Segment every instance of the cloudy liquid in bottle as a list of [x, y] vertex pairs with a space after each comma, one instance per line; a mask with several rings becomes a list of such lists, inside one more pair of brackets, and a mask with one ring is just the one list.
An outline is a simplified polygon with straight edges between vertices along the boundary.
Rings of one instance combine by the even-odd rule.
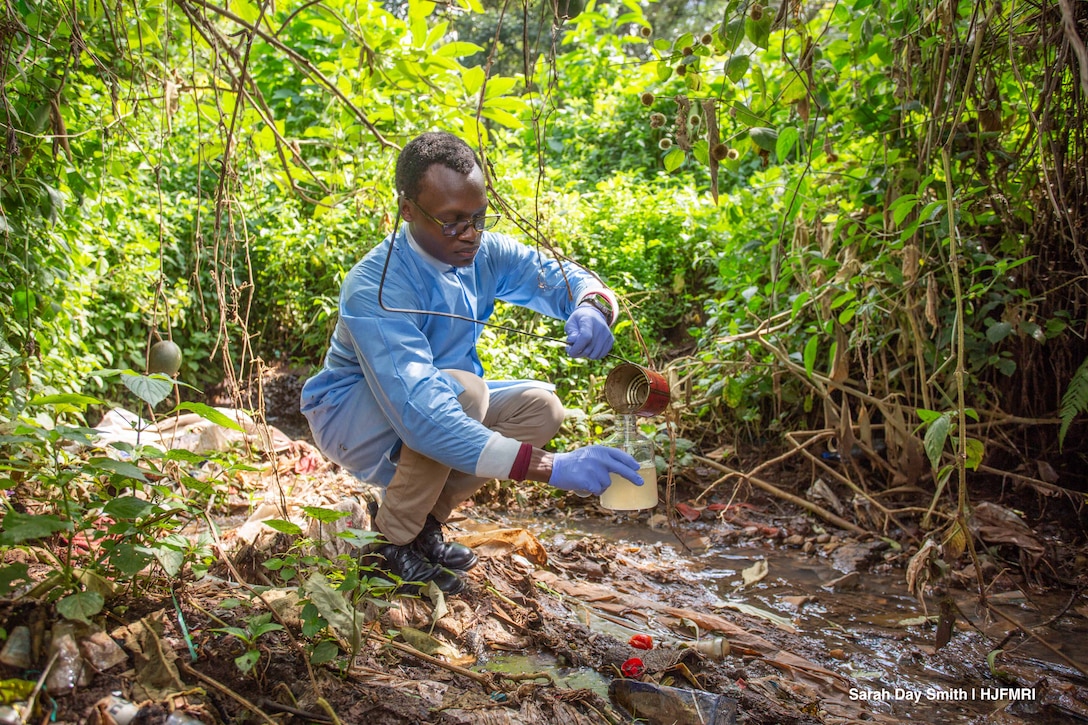
[[658, 491], [656, 466], [653, 461], [641, 462], [639, 473], [643, 480], [643, 485], [639, 486], [633, 483], [626, 478], [616, 473], [611, 474], [611, 485], [601, 494], [600, 503], [603, 508], [614, 510], [634, 510], [649, 509], [655, 507], [658, 502]]

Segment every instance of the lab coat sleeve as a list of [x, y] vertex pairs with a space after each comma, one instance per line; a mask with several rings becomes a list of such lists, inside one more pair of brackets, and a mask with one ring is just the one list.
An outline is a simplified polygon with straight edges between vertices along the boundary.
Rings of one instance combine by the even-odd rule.
[[[433, 363], [430, 346], [421, 328], [423, 316], [404, 313], [386, 313], [372, 305], [370, 295], [361, 292], [341, 306], [341, 321], [349, 334], [365, 378], [388, 422], [404, 445], [460, 471], [482, 476], [503, 478], [508, 475], [519, 443], [491, 430], [464, 413], [457, 397], [461, 390], [455, 380], [441, 373]], [[415, 302], [394, 290], [391, 296], [396, 301], [393, 306], [413, 307]]]
[[545, 251], [539, 251], [503, 235], [496, 235], [493, 251], [488, 260], [498, 281], [497, 297], [507, 302], [519, 305], [558, 319], [566, 319], [586, 296], [593, 292], [600, 292], [606, 295], [615, 307], [615, 296], [600, 279], [575, 263], [567, 261], [560, 262]]

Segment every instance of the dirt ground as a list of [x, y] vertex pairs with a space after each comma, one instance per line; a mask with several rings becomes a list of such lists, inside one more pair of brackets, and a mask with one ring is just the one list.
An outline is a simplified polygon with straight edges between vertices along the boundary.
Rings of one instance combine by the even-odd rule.
[[[1065, 539], [1063, 547], [1036, 552], [1028, 535], [998, 541], [1014, 563], [1020, 553], [1035, 557], [1031, 569], [1003, 565], [985, 573], [991, 595], [1012, 590], [1055, 593], [1066, 605], [1048, 615], [1047, 628], [1008, 628], [1004, 643], [962, 633], [964, 620], [938, 591], [930, 601], [934, 614], [950, 607], [957, 626], [948, 645], [938, 648], [940, 617], [922, 618], [909, 648], [898, 634], [880, 634], [946, 693], [997, 693], [982, 708], [916, 711], [894, 701], [896, 690], [876, 683], [831, 640], [867, 637], [828, 620], [828, 638], [807, 636], [788, 622], [750, 608], [722, 609], [690, 565], [712, 551], [738, 546], [785, 552], [801, 561], [833, 562], [843, 576], [822, 589], [849, 591], [849, 583], [883, 574], [903, 578], [917, 548], [909, 542], [835, 530], [787, 503], [753, 490], [724, 490], [700, 497], [711, 471], [680, 476], [669, 501], [650, 512], [617, 515], [577, 496], [489, 485], [452, 520], [446, 535], [472, 545], [481, 557], [460, 595], [375, 596], [350, 602], [325, 583], [281, 580], [266, 562], [306, 552], [262, 522], [284, 518], [307, 526], [302, 506], [337, 508], [350, 514], [333, 528], [369, 529], [364, 502], [373, 492], [327, 462], [305, 441], [291, 441], [258, 470], [245, 473], [213, 540], [217, 561], [205, 576], [165, 581], [150, 574], [111, 598], [92, 627], [63, 621], [49, 601], [23, 596], [1, 603], [0, 618], [10, 646], [18, 629], [29, 639], [26, 653], [0, 652], [0, 723], [87, 723], [148, 725], [196, 723], [534, 723], [742, 723], [761, 724], [885, 722], [1088, 722], [1088, 678], [1075, 652], [1049, 660], [1016, 655], [1013, 640], [1044, 639], [1060, 651], [1062, 626], [1081, 634], [1087, 621], [1084, 530], [1045, 533]], [[617, 521], [655, 533], [654, 542], [565, 533], [567, 524]], [[310, 527], [309, 536], [327, 543], [318, 556], [357, 555], [327, 530]], [[50, 570], [32, 550], [11, 551], [42, 578]], [[973, 571], [965, 567], [947, 579], [964, 594], [975, 584]], [[820, 590], [795, 595], [797, 611], [822, 594]], [[783, 470], [780, 485], [797, 491], [801, 487]], [[314, 604], [328, 626], [314, 631]], [[744, 576], [758, 582], [761, 572], [745, 567]], [[923, 695], [919, 688], [900, 688], [906, 697]], [[245, 673], [235, 659], [248, 657], [252, 667]], [[314, 658], [314, 643], [328, 656]]]

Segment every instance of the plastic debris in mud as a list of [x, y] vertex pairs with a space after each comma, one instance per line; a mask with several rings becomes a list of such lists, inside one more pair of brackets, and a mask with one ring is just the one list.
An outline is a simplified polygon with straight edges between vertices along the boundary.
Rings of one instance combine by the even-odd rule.
[[737, 714], [737, 701], [728, 697], [704, 691], [677, 688], [629, 679], [616, 679], [609, 684], [609, 696], [613, 703], [622, 709], [632, 718], [655, 725], [735, 725]]

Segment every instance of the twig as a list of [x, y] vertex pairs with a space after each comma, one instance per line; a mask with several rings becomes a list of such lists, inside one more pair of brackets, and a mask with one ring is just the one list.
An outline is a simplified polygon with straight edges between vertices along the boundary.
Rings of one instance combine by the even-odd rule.
[[28, 722], [34, 709], [37, 698], [42, 689], [46, 679], [54, 666], [60, 654], [58, 649], [52, 656], [42, 672], [26, 703], [26, 707], [22, 713], [22, 722]]
[[1078, 500], [1085, 495], [1081, 492], [1070, 489], [1035, 478], [985, 465], [980, 465], [978, 469], [981, 472], [1007, 477], [1027, 484], [1055, 495], [1064, 495], [1074, 500]]
[[995, 608], [989, 601], [984, 603], [989, 611], [995, 614], [1029, 636], [1035, 639], [1044, 647], [1071, 667], [1077, 670], [1083, 675], [1088, 677], [1088, 669], [1081, 665], [1067, 656], [1054, 646], [1030, 629], [1026, 628], [1010, 616]]
[[271, 719], [268, 715], [247, 699], [215, 680], [194, 669], [188, 663], [182, 662], [178, 664], [182, 670], [198, 679], [206, 685], [218, 690], [241, 705], [251, 714], [255, 714], [270, 725], [279, 725], [276, 721]]
[[324, 697], [319, 697], [317, 701], [322, 708], [335, 725], [342, 725], [342, 722], [337, 715], [329, 702]]
[[[429, 655], [407, 644], [388, 639], [385, 635], [373, 632], [366, 632], [367, 637], [372, 640], [384, 644], [434, 666], [440, 667], [469, 678], [485, 686], [493, 686], [493, 676], [486, 674], [478, 673]], [[354, 672], [350, 668], [349, 673]]]
[[[883, 515], [889, 519], [903, 532], [909, 531], [896, 517], [896, 512], [888, 508], [877, 500], [870, 494], [861, 488], [851, 480], [834, 469], [822, 460], [812, 455], [809, 451], [805, 450], [792, 438], [792, 434], [787, 433], [785, 438], [795, 445], [799, 446], [798, 452], [807, 457], [828, 474], [846, 485], [856, 494], [862, 497], [876, 507]], [[911, 539], [916, 541], [915, 537], [911, 536]]]
[[1061, 9], [1063, 30], [1071, 50], [1078, 60], [1079, 72], [1079, 79], [1083, 94], [1088, 95], [1088, 48], [1078, 34], [1075, 8], [1072, 0], [1059, 0], [1059, 5]]
[[860, 527], [840, 517], [817, 504], [782, 490], [770, 483], [758, 478], [730, 468], [710, 459], [699, 456], [694, 456], [695, 460], [710, 466], [724, 473], [741, 478], [774, 495], [801, 507], [842, 529], [861, 535], [869, 533]]

